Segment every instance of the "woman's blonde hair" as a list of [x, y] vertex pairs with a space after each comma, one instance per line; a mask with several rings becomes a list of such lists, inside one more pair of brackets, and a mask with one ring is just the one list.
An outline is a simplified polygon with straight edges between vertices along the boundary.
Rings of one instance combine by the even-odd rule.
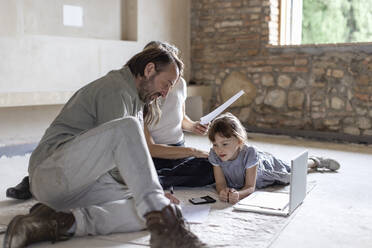
[[208, 137], [211, 142], [215, 142], [215, 138], [216, 134], [218, 134], [226, 138], [235, 137], [241, 141], [243, 143], [245, 143], [247, 139], [247, 134], [244, 127], [243, 126], [237, 117], [228, 112], [219, 116], [213, 121], [212, 122], [209, 128], [208, 135]]

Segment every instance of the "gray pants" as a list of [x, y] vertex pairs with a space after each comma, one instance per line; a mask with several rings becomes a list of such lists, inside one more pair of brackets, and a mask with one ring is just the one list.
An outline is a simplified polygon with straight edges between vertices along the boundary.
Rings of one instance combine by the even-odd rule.
[[[165, 196], [159, 181], [149, 152], [147, 147], [142, 128], [138, 120], [132, 117], [112, 121], [90, 130], [78, 136], [55, 150], [52, 155], [36, 166], [34, 170], [29, 172], [31, 181], [31, 190], [34, 196], [40, 201], [59, 211], [72, 211], [76, 221], [76, 230], [75, 235], [79, 236], [88, 235], [98, 235], [119, 232], [139, 231], [145, 228], [143, 216], [148, 212], [161, 209], [170, 203]], [[108, 171], [117, 166], [127, 186], [118, 183], [109, 175]]]

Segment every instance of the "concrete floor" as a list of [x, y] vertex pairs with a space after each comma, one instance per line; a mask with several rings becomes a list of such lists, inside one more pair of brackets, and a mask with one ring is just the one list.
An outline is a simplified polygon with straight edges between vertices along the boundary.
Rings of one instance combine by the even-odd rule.
[[[316, 172], [308, 175], [308, 180], [316, 181], [316, 185], [308, 195], [302, 205], [294, 214], [288, 224], [281, 232], [277, 233], [275, 240], [268, 246], [272, 248], [317, 247], [371, 247], [372, 241], [372, 196], [372, 182], [371, 178], [372, 172], [372, 146], [331, 143], [289, 138], [285, 136], [273, 136], [257, 134], [249, 134], [250, 143], [283, 159], [288, 160], [306, 148], [310, 155], [317, 155], [335, 158], [341, 163], [341, 168], [338, 173], [326, 172]], [[16, 157], [9, 159], [0, 159], [0, 206], [7, 207], [18, 203], [5, 198], [5, 190], [9, 185], [13, 185], [21, 179], [26, 173], [25, 159]], [[118, 236], [95, 238], [94, 247], [112, 246], [117, 247], [139, 247], [134, 244], [123, 244]], [[186, 144], [206, 150], [210, 147], [209, 141], [204, 137], [187, 135]], [[91, 247], [93, 242], [89, 242], [93, 237], [88, 237], [72, 241], [58, 243], [52, 247], [86, 247], [87, 243]], [[39, 247], [49, 247], [50, 243], [44, 243]], [[1, 242], [4, 235], [0, 235]]]

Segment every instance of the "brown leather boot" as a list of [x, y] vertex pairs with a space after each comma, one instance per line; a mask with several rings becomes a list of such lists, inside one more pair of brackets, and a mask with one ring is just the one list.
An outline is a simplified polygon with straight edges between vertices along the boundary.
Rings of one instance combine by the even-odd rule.
[[54, 241], [66, 240], [72, 236], [66, 232], [71, 228], [75, 221], [72, 213], [57, 212], [54, 210], [43, 204], [37, 203], [32, 209], [28, 215], [21, 215], [15, 216], [8, 226], [4, 239], [3, 248], [20, 248], [36, 242], [45, 241]]
[[145, 215], [146, 221], [147, 226], [151, 234], [150, 242], [151, 248], [161, 248], [165, 247], [170, 248], [192, 248], [207, 247], [207, 245], [203, 243], [199, 240], [197, 236], [187, 229], [179, 207], [173, 204], [167, 206], [160, 211], [154, 211], [150, 212]]

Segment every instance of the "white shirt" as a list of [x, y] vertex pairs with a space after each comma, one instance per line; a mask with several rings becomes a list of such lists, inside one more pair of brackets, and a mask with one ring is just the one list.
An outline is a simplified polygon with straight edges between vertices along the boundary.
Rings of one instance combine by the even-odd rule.
[[151, 136], [156, 144], [175, 144], [182, 141], [184, 138], [182, 127], [183, 113], [183, 106], [185, 102], [187, 94], [186, 91], [186, 84], [185, 79], [181, 78], [170, 91], [165, 99], [161, 103], [160, 107], [162, 112], [161, 118], [157, 124], [148, 126], [149, 131]]

